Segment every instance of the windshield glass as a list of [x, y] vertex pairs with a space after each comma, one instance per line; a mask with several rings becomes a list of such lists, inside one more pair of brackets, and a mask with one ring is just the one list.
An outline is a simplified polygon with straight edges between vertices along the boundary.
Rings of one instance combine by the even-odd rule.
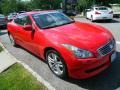
[[96, 8], [96, 10], [108, 10], [108, 8], [106, 7], [100, 7]]
[[62, 13], [56, 12], [51, 12], [49, 13], [44, 13], [34, 14], [33, 17], [36, 23], [39, 27], [44, 29], [49, 28], [55, 27], [63, 25], [73, 23], [71, 22], [75, 22], [74, 21], [66, 16]]

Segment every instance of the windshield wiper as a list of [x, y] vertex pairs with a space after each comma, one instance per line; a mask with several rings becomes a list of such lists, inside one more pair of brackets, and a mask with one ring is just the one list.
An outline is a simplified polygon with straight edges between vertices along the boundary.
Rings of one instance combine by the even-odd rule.
[[66, 23], [55, 25], [42, 27], [42, 29], [47, 29], [56, 27], [68, 24], [76, 22], [74, 20]]
[[76, 22], [74, 20], [66, 23], [65, 23], [58, 25], [60, 26], [73, 23]]
[[52, 26], [47, 26], [41, 28], [43, 29], [47, 29], [57, 27], [59, 25], [54, 25]]

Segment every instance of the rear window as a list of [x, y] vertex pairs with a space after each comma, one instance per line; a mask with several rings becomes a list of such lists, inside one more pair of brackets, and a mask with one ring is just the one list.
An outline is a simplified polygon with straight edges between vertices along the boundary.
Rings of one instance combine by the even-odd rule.
[[108, 8], [106, 7], [98, 7], [94, 9], [98, 10], [108, 10]]

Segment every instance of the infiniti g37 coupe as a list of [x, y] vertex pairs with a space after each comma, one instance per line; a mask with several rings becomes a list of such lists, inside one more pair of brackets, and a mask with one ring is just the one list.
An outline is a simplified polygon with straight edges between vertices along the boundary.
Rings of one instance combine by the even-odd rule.
[[9, 22], [7, 26], [8, 30], [8, 34], [13, 45], [19, 45], [31, 52], [40, 57], [44, 60], [46, 60], [51, 71], [57, 76], [61, 78], [64, 78], [68, 76], [74, 78], [79, 79], [83, 79], [92, 77], [98, 74], [109, 67], [111, 63], [115, 58], [116, 57], [115, 48], [116, 47], [115, 40], [113, 36], [109, 31], [104, 28], [100, 26], [95, 25], [81, 22], [74, 21], [62, 13], [61, 13], [57, 11], [34, 11], [30, 12], [22, 13], [16, 16], [13, 21]]

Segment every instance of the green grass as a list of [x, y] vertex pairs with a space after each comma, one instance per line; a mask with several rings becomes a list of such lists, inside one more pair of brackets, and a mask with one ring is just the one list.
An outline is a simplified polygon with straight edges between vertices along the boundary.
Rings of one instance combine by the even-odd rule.
[[3, 49], [0, 45], [0, 52], [4, 50]]
[[31, 73], [30, 73], [19, 64], [14, 64], [14, 65], [9, 68], [9, 69], [4, 72], [0, 74], [0, 90], [48, 90], [45, 86], [38, 81], [37, 80], [37, 79], [32, 76]]

